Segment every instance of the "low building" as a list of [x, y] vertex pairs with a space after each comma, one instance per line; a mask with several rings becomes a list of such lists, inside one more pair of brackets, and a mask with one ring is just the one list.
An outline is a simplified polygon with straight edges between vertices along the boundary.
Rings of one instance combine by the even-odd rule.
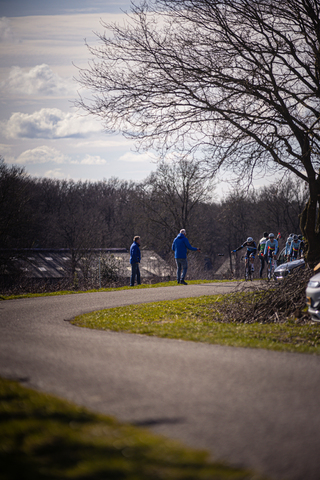
[[[18, 278], [30, 279], [38, 283], [45, 282], [56, 283], [68, 278], [72, 279], [76, 276], [79, 280], [84, 279], [92, 283], [105, 283], [116, 278], [129, 279], [131, 272], [131, 267], [129, 262], [130, 254], [126, 248], [109, 248], [78, 250], [64, 249], [50, 249], [32, 248], [30, 249], [14, 249], [10, 250], [0, 249], [0, 279], [6, 283]], [[142, 280], [150, 281], [155, 278], [168, 279], [172, 274], [170, 267], [158, 254], [151, 250], [142, 250], [140, 268]]]

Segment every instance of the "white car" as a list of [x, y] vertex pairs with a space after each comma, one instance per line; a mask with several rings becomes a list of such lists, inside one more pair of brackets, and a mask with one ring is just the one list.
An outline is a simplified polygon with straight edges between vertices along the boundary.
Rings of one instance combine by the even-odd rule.
[[306, 290], [306, 302], [308, 306], [308, 312], [310, 313], [312, 320], [316, 321], [320, 321], [320, 273], [315, 274], [309, 281]]
[[282, 281], [286, 276], [296, 269], [303, 268], [305, 267], [305, 262], [303, 258], [300, 259], [291, 261], [291, 262], [284, 263], [275, 268], [274, 273], [274, 280], [278, 282]]

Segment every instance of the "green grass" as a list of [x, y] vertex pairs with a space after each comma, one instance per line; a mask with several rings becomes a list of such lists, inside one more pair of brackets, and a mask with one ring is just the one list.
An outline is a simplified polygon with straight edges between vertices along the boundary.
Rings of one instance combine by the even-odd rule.
[[54, 480], [58, 479], [87, 480], [205, 480], [262, 480], [261, 476], [255, 475], [247, 470], [232, 468], [226, 465], [210, 461], [208, 453], [186, 447], [178, 442], [154, 435], [146, 430], [119, 422], [113, 418], [92, 413], [85, 409], [54, 397], [25, 388], [15, 382], [0, 378], [0, 480]]
[[[169, 281], [165, 282], [161, 282], [154, 284], [145, 284], [137, 285], [134, 287], [127, 286], [110, 288], [106, 288], [86, 290], [63, 290], [54, 292], [34, 293], [19, 294], [9, 295], [0, 295], [0, 300], [7, 300], [38, 297], [45, 296], [55, 296], [59, 295], [80, 294], [85, 293], [104, 292], [108, 292], [113, 291], [135, 289], [154, 288], [163, 287], [178, 286], [176, 281]], [[193, 284], [216, 283], [233, 281], [235, 280], [192, 280], [187, 283], [191, 285]]]
[[308, 324], [300, 325], [295, 323], [294, 319], [284, 324], [268, 324], [224, 323], [219, 320], [218, 313], [213, 313], [213, 305], [219, 301], [223, 301], [224, 296], [215, 295], [169, 301], [156, 302], [109, 309], [90, 313], [76, 317], [71, 323], [78, 326], [96, 329], [119, 331], [156, 336], [160, 337], [240, 347], [260, 348], [274, 350], [316, 354], [320, 354], [320, 324]]

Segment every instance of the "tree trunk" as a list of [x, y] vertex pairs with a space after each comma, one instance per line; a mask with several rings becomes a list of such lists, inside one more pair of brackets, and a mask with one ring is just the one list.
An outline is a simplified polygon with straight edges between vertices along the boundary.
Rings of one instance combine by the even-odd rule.
[[305, 258], [310, 267], [314, 267], [320, 260], [320, 212], [319, 208], [320, 200], [320, 175], [317, 179], [309, 185], [310, 189], [310, 197], [300, 217], [300, 227], [305, 239]]

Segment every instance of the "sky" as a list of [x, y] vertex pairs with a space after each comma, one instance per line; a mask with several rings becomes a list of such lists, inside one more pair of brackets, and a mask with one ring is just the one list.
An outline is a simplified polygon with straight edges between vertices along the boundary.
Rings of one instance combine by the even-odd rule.
[[[0, 154], [7, 164], [21, 166], [32, 176], [79, 181], [99, 181], [116, 177], [122, 180], [142, 181], [157, 167], [152, 153], [137, 154], [133, 142], [126, 139], [121, 135], [111, 135], [105, 133], [99, 120], [76, 109], [74, 102], [78, 99], [79, 84], [75, 79], [78, 75], [78, 68], [85, 68], [92, 58], [84, 42], [94, 46], [98, 41], [93, 32], [103, 33], [102, 20], [107, 23], [124, 21], [126, 11], [130, 11], [130, 0], [0, 0]], [[230, 192], [231, 187], [220, 178], [216, 188], [216, 196], [221, 198]], [[274, 179], [260, 179], [254, 185], [270, 184]]]
[[78, 74], [77, 67], [86, 67], [91, 57], [85, 44], [85, 39], [93, 46], [97, 41], [94, 31], [104, 32], [100, 22], [121, 22], [130, 8], [130, 0], [0, 0], [0, 154], [7, 164], [22, 166], [32, 176], [71, 180], [96, 181], [117, 177], [123, 180], [141, 181], [157, 168], [151, 154], [139, 154], [134, 151], [134, 144], [120, 135], [105, 134], [99, 120], [76, 109], [73, 102], [78, 98], [79, 85], [75, 79]]

